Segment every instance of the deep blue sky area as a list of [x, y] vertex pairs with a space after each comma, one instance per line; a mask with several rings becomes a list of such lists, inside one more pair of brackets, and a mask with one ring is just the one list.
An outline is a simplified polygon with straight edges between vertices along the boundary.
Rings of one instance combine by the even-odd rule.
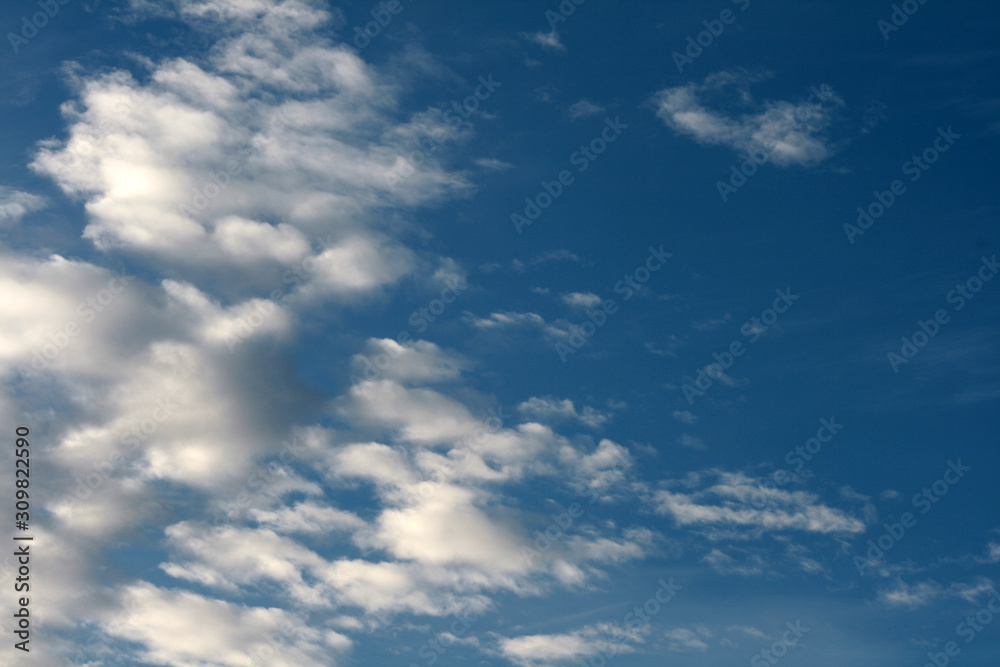
[[[259, 665], [731, 665], [995, 666], [1000, 655], [1000, 522], [996, 478], [1000, 465], [1000, 283], [996, 154], [1000, 148], [1000, 5], [993, 2], [531, 1], [69, 0], [26, 40], [40, 3], [17, 0], [0, 6], [0, 307], [4, 434], [25, 423], [33, 430], [33, 525], [39, 550], [30, 655], [5, 644], [0, 664]], [[104, 291], [109, 304], [87, 317], [82, 305]], [[663, 603], [664, 581], [680, 587]]]

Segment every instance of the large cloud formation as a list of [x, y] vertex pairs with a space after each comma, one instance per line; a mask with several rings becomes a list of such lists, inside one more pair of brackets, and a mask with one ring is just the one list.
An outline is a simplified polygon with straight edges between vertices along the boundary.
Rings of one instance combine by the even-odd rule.
[[[69, 136], [41, 141], [30, 166], [84, 205], [84, 238], [143, 267], [143, 275], [61, 256], [38, 257], [2, 250], [0, 315], [11, 324], [0, 333], [0, 371], [4, 381], [3, 424], [30, 423], [37, 436], [38, 496], [35, 572], [47, 585], [33, 597], [33, 613], [54, 639], [31, 655], [40, 664], [59, 664], [62, 656], [97, 664], [111, 656], [166, 665], [245, 665], [262, 658], [276, 632], [286, 649], [266, 664], [332, 665], [354, 644], [350, 634], [406, 614], [432, 615], [488, 610], [497, 591], [534, 596], [554, 586], [576, 587], [601, 574], [604, 566], [642, 557], [655, 547], [652, 531], [584, 517], [553, 549], [531, 553], [532, 530], [545, 527], [542, 514], [508, 502], [507, 492], [543, 476], [570, 494], [620, 483], [627, 450], [613, 441], [569, 440], [541, 423], [486, 421], [444, 385], [461, 386], [467, 360], [430, 342], [369, 339], [365, 350], [391, 353], [395, 364], [377, 378], [356, 383], [340, 397], [325, 397], [303, 383], [286, 359], [304, 315], [391, 287], [406, 275], [431, 283], [450, 262], [408, 247], [400, 214], [471, 190], [463, 176], [429, 160], [405, 179], [394, 178], [403, 157], [423, 137], [461, 134], [432, 110], [403, 117], [398, 108], [398, 84], [328, 37], [337, 17], [299, 0], [180, 0], [158, 11], [216, 39], [204, 55], [144, 62], [147, 72], [74, 73], [75, 98], [63, 106]], [[110, 564], [105, 546], [130, 544], [151, 538], [160, 558], [158, 579], [149, 581]], [[365, 514], [347, 511], [337, 499], [362, 487], [376, 500]], [[17, 192], [7, 198], [5, 217], [21, 216], [43, 202]], [[337, 417], [337, 429], [318, 425], [327, 416]]]
[[[482, 413], [496, 402], [467, 383], [469, 359], [426, 340], [397, 341], [361, 334], [353, 360], [357, 381], [335, 396], [304, 382], [291, 359], [304, 320], [393, 288], [405, 278], [425, 286], [463, 271], [457, 262], [421, 251], [410, 216], [416, 208], [468, 194], [473, 185], [431, 158], [403, 179], [400, 168], [419, 140], [467, 137], [435, 110], [402, 113], [400, 84], [333, 40], [338, 17], [301, 0], [177, 0], [154, 11], [212, 39], [204, 54], [161, 60], [137, 59], [136, 70], [73, 75], [74, 98], [63, 106], [67, 137], [41, 141], [30, 165], [85, 208], [82, 232], [108, 264], [0, 249], [0, 315], [9, 324], [0, 331], [1, 420], [8, 432], [25, 421], [33, 427], [37, 466], [34, 573], [44, 584], [32, 598], [33, 615], [51, 639], [31, 655], [37, 664], [99, 664], [111, 658], [175, 666], [337, 665], [363, 632], [395, 622], [401, 615], [439, 616], [490, 611], [497, 593], [526, 596], [583, 588], [615, 567], [656, 553], [663, 538], [654, 530], [598, 515], [604, 506], [631, 494], [682, 525], [734, 522], [772, 530], [857, 533], [859, 521], [800, 492], [772, 492], [769, 510], [736, 511], [731, 506], [755, 489], [745, 477], [721, 477], [713, 488], [644, 492], [631, 476], [633, 452], [609, 438], [591, 439], [613, 414], [551, 397], [518, 397], [515, 419]], [[703, 113], [692, 88], [663, 93], [661, 115], [702, 138], [744, 148], [783, 124], [781, 104], [750, 121], [732, 122]], [[522, 664], [573, 659], [610, 646], [613, 627], [599, 624], [562, 634], [500, 638], [484, 650]], [[552, 514], [516, 500], [531, 487], [581, 500], [586, 508], [540, 548]], [[530, 325], [557, 339], [566, 332], [533, 314], [499, 312], [470, 322], [484, 331]], [[807, 133], [783, 135], [779, 160], [805, 162], [821, 157], [817, 117]], [[35, 196], [0, 188], [0, 222], [18, 218], [46, 204]], [[107, 550], [140, 543], [156, 562], [141, 574], [123, 569]], [[362, 371], [367, 359], [385, 357], [391, 364], [370, 375]], [[554, 426], [581, 427], [586, 434], [567, 437]], [[110, 260], [123, 256], [140, 276]]]

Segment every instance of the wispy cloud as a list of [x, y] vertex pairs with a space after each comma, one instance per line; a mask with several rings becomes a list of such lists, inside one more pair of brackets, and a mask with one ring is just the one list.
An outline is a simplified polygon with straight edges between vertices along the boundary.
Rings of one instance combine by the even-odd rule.
[[568, 108], [568, 112], [571, 119], [574, 120], [600, 114], [606, 110], [606, 107], [594, 103], [584, 98], [574, 103]]
[[602, 412], [589, 406], [584, 406], [582, 410], [578, 411], [571, 400], [567, 399], [558, 400], [550, 397], [533, 397], [518, 405], [518, 411], [528, 417], [550, 421], [576, 421], [590, 427], [595, 428], [600, 426], [607, 422], [611, 417], [610, 413]]
[[821, 503], [817, 495], [804, 491], [789, 491], [765, 485], [763, 481], [743, 474], [711, 470], [694, 476], [699, 482], [700, 489], [689, 492], [662, 490], [655, 492], [652, 500], [656, 512], [671, 516], [680, 526], [705, 526], [731, 525], [745, 526], [768, 531], [794, 530], [821, 533], [858, 533], [865, 530], [865, 523], [849, 514]]
[[699, 438], [686, 433], [681, 435], [678, 441], [682, 446], [693, 449], [700, 450], [706, 449], [704, 442]]
[[[673, 130], [704, 144], [724, 146], [744, 155], [760, 151], [770, 154], [770, 161], [779, 166], [810, 166], [820, 163], [831, 155], [834, 146], [824, 133], [832, 125], [834, 109], [844, 103], [829, 87], [821, 87], [826, 103], [804, 100], [793, 102], [783, 100], [756, 102], [750, 92], [751, 85], [769, 77], [761, 73], [723, 71], [709, 76], [702, 83], [690, 83], [662, 90], [653, 95], [657, 116]], [[733, 113], [732, 109], [744, 109], [743, 113]]]
[[994, 582], [988, 578], [980, 577], [973, 584], [953, 583], [946, 588], [932, 580], [909, 584], [898, 578], [891, 587], [883, 588], [878, 591], [878, 601], [890, 607], [904, 607], [910, 610], [921, 608], [943, 599], [956, 598], [964, 600], [969, 603], [976, 603], [979, 597], [994, 590]]
[[709, 648], [705, 640], [713, 636], [711, 631], [707, 627], [685, 628], [678, 627], [666, 631], [665, 635], [669, 641], [668, 646], [668, 650], [672, 652], [705, 651]]
[[565, 51], [565, 47], [562, 43], [558, 31], [553, 28], [550, 32], [520, 33], [521, 37], [529, 41], [539, 45], [547, 49], [558, 51]]
[[689, 411], [685, 410], [683, 411], [675, 411], [671, 414], [675, 419], [683, 423], [688, 424], [693, 424], [697, 421], [697, 417]]

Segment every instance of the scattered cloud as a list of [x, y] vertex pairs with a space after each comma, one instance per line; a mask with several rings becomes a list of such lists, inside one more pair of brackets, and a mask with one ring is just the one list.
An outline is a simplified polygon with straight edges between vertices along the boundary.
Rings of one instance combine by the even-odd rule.
[[681, 435], [678, 441], [682, 446], [693, 449], [702, 450], [706, 449], [704, 442], [699, 438], [685, 433]]
[[522, 667], [540, 667], [553, 664], [573, 664], [602, 653], [609, 655], [634, 652], [634, 645], [643, 641], [643, 632], [607, 623], [601, 623], [563, 634], [527, 635], [509, 638], [501, 637], [499, 641], [499, 653], [507, 659]]
[[564, 341], [571, 335], [570, 324], [567, 320], [559, 320], [549, 323], [541, 316], [535, 313], [510, 311], [495, 312], [486, 317], [479, 317], [467, 311], [461, 317], [465, 323], [481, 331], [492, 332], [522, 330], [539, 330], [548, 340]]
[[568, 112], [572, 120], [576, 120], [582, 118], [600, 114], [606, 110], [605, 107], [593, 103], [586, 99], [582, 99], [569, 106]]
[[[824, 133], [832, 126], [834, 110], [845, 103], [828, 87], [822, 86], [818, 89], [824, 93], [825, 103], [801, 101], [773, 101], [755, 102], [749, 88], [769, 76], [761, 73], [723, 71], [709, 76], [701, 83], [694, 82], [661, 90], [654, 95], [657, 116], [670, 128], [703, 144], [725, 146], [744, 156], [762, 151], [769, 154], [769, 161], [780, 167], [795, 165], [813, 166], [827, 159], [833, 153], [833, 145]], [[743, 113], [736, 115], [730, 109], [744, 109]]]
[[821, 503], [815, 494], [803, 491], [789, 491], [764, 484], [764, 480], [753, 478], [741, 473], [708, 470], [694, 476], [701, 489], [686, 493], [663, 489], [653, 494], [654, 511], [671, 516], [679, 525], [731, 525], [757, 528], [763, 531], [776, 531], [793, 530], [820, 533], [859, 533], [865, 531], [865, 523], [841, 510], [835, 509]]
[[0, 185], [0, 229], [17, 223], [26, 214], [43, 209], [49, 204], [44, 197]]
[[559, 34], [557, 30], [553, 29], [550, 32], [520, 33], [521, 37], [546, 49], [558, 51], [566, 51], [565, 47], [561, 42]]
[[694, 424], [698, 419], [696, 415], [686, 410], [681, 411], [674, 411], [672, 415], [675, 419], [683, 423], [688, 424]]
[[890, 607], [904, 607], [911, 611], [928, 605], [939, 600], [953, 598], [961, 599], [971, 604], [976, 603], [981, 596], [994, 590], [994, 582], [988, 578], [979, 577], [974, 584], [952, 583], [949, 587], [944, 587], [932, 580], [912, 584], [908, 584], [898, 578], [891, 587], [883, 588], [878, 591], [878, 602]]
[[767, 563], [764, 557], [759, 554], [735, 547], [713, 549], [701, 559], [719, 573], [726, 575], [753, 576], [761, 575], [767, 567]]
[[600, 305], [602, 299], [598, 295], [591, 293], [574, 292], [561, 295], [561, 298], [564, 303], [573, 307], [583, 309], [589, 309]]
[[592, 428], [597, 428], [610, 420], [611, 414], [597, 410], [590, 406], [586, 406], [578, 412], [572, 401], [568, 399], [560, 400], [549, 397], [533, 397], [518, 405], [518, 411], [527, 417], [547, 421], [575, 421]]
[[475, 160], [476, 165], [484, 169], [491, 171], [505, 171], [514, 168], [515, 165], [495, 158], [480, 158]]
[[691, 324], [692, 328], [699, 331], [708, 331], [716, 329], [729, 323], [732, 319], [730, 313], [726, 313], [722, 318], [704, 320], [702, 321], [693, 321]]
[[703, 627], [698, 627], [693, 629], [685, 628], [674, 628], [665, 632], [665, 635], [669, 641], [668, 650], [672, 652], [705, 651], [709, 648], [705, 640], [713, 636], [711, 631], [707, 628]]

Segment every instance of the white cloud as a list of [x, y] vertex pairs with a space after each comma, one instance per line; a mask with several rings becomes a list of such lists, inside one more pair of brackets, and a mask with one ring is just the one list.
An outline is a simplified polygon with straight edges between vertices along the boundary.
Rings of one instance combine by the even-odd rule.
[[804, 571], [808, 573], [815, 574], [825, 573], [826, 569], [819, 562], [809, 556], [810, 550], [802, 544], [790, 544], [787, 550], [789, 558], [799, 566]]
[[588, 626], [568, 633], [556, 634], [525, 635], [511, 638], [502, 636], [499, 641], [499, 652], [502, 656], [523, 667], [533, 667], [558, 663], [575, 663], [603, 653], [605, 657], [635, 651], [634, 645], [642, 641], [643, 633], [606, 622]]
[[504, 327], [521, 327], [526, 326], [541, 327], [545, 327], [545, 320], [541, 316], [534, 313], [502, 312], [495, 312], [485, 318], [480, 318], [475, 316], [470, 313], [466, 313], [466, 319], [472, 326], [482, 329], [492, 329]]
[[[404, 85], [362, 61], [352, 49], [328, 41], [337, 17], [299, 0], [181, 0], [158, 7], [159, 17], [180, 17], [213, 40], [205, 58], [137, 61], [137, 75], [119, 72], [73, 78], [76, 98], [64, 107], [68, 136], [41, 142], [32, 165], [85, 207], [87, 240], [142, 265], [150, 278], [135, 278], [95, 309], [116, 276], [105, 268], [55, 255], [39, 260], [5, 252], [0, 263], [0, 289], [10, 296], [0, 304], [0, 373], [9, 381], [0, 415], [31, 414], [52, 466], [39, 491], [51, 542], [38, 562], [51, 586], [36, 601], [45, 621], [68, 627], [100, 623], [133, 661], [181, 667], [248, 664], [245, 652], [277, 627], [294, 629], [282, 650], [265, 664], [333, 665], [352, 642], [329, 627], [361, 629], [383, 625], [399, 613], [442, 616], [462, 610], [483, 613], [499, 591], [535, 596], [554, 586], [581, 587], [613, 568], [656, 552], [657, 532], [589, 515], [533, 564], [521, 557], [531, 529], [549, 517], [507, 495], [539, 480], [565, 491], [585, 491], [605, 500], [630, 490], [631, 453], [611, 439], [565, 438], [544, 421], [570, 420], [596, 429], [609, 421], [614, 404], [604, 411], [553, 398], [527, 398], [520, 413], [538, 421], [492, 424], [481, 412], [496, 401], [460, 383], [468, 361], [429, 342], [367, 338], [361, 351], [369, 359], [392, 358], [375, 379], [363, 379], [332, 400], [300, 380], [285, 347], [321, 315], [342, 318], [341, 305], [413, 277], [416, 284], [462, 273], [457, 263], [405, 246], [400, 237], [425, 235], [406, 219], [411, 210], [471, 191], [463, 176], [429, 159], [412, 177], [389, 183], [414, 141], [429, 137], [464, 138], [433, 111], [403, 114]], [[135, 601], [128, 613], [107, 615], [108, 590], [99, 584], [112, 570], [92, 541], [126, 545], [138, 532], [163, 538], [162, 570], [176, 589], [132, 579], [120, 584]], [[614, 647], [615, 628], [599, 625], [568, 633], [508, 639], [503, 653], [528, 662]], [[498, 312], [466, 321], [482, 331], [532, 330], [552, 339], [566, 338], [568, 322], [549, 323], [534, 313]], [[775, 496], [794, 525], [819, 530], [847, 519], [804, 495]], [[732, 500], [734, 490], [657, 497], [658, 507], [686, 521], [713, 497]], [[270, 604], [336, 613], [330, 624], [276, 608], [239, 604], [259, 592], [275, 598]], [[511, 265], [516, 270], [579, 257], [561, 249]], [[69, 496], [107, 461], [116, 461], [83, 499]], [[361, 516], [338, 508], [340, 492], [366, 498]], [[33, 378], [17, 376], [50, 346], [58, 349]], [[274, 461], [291, 435], [303, 442], [292, 463]], [[778, 512], [751, 517], [750, 523], [785, 525]], [[226, 521], [204, 541], [203, 529], [218, 517]], [[333, 334], [357, 341], [350, 321]], [[77, 317], [78, 333], [66, 334], [67, 317]], [[594, 303], [595, 295], [576, 294], [575, 303]], [[562, 48], [554, 31], [543, 45]], [[40, 202], [19, 197], [25, 212]], [[265, 299], [278, 287], [288, 298]], [[730, 483], [741, 494], [753, 484]], [[507, 165], [480, 161], [484, 169]]]
[[710, 550], [702, 560], [708, 564], [716, 571], [721, 574], [730, 575], [753, 576], [763, 573], [767, 562], [761, 555], [750, 552], [746, 550], [728, 546], [727, 551], [718, 548]]
[[525, 416], [536, 419], [553, 422], [564, 421], [577, 421], [586, 426], [593, 428], [598, 428], [611, 419], [611, 415], [589, 406], [584, 406], [582, 410], [578, 412], [572, 401], [568, 399], [559, 400], [551, 397], [533, 397], [518, 405], [518, 411]]
[[122, 599], [127, 602], [127, 610], [105, 624], [105, 631], [111, 636], [139, 644], [141, 648], [132, 653], [132, 660], [179, 667], [194, 665], [243, 667], [253, 660], [248, 653], [269, 646], [266, 636], [277, 632], [281, 638], [281, 651], [268, 651], [266, 663], [278, 667], [317, 667], [341, 664], [337, 656], [352, 645], [348, 638], [336, 632], [317, 630], [306, 625], [300, 617], [281, 609], [243, 606], [212, 599], [191, 592], [167, 590], [145, 583], [128, 586], [123, 592]]
[[353, 359], [354, 371], [361, 379], [374, 379], [379, 377], [400, 382], [433, 382], [457, 379], [467, 363], [463, 357], [453, 352], [446, 352], [434, 344], [427, 341], [414, 341], [401, 344], [391, 339], [370, 339], [364, 354], [356, 355]]
[[665, 636], [669, 639], [668, 650], [672, 652], [703, 651], [707, 650], [708, 646], [704, 640], [712, 637], [712, 633], [707, 628], [699, 627], [693, 629], [677, 627], [666, 631]]
[[466, 311], [462, 318], [465, 323], [481, 331], [494, 334], [502, 332], [538, 330], [547, 341], [567, 341], [572, 334], [574, 324], [565, 319], [558, 319], [550, 323], [538, 314], [530, 312], [503, 311], [491, 313], [488, 317], [482, 318]]
[[681, 435], [678, 441], [682, 446], [693, 449], [700, 450], [705, 450], [706, 446], [703, 441], [699, 438], [686, 433]]
[[[750, 93], [750, 85], [764, 79], [767, 75], [725, 71], [708, 76], [702, 83], [690, 83], [657, 92], [654, 97], [658, 116], [672, 129], [701, 143], [725, 146], [743, 155], [764, 150], [770, 155], [769, 161], [781, 167], [792, 165], [811, 166], [821, 162], [831, 155], [833, 147], [823, 133], [832, 125], [834, 107], [843, 106], [843, 101], [825, 85], [819, 88], [826, 98], [825, 102], [803, 100], [798, 102], [778, 101], [755, 102]], [[716, 102], [722, 96], [729, 105], [747, 110], [738, 116], [719, 110], [724, 104]]]
[[521, 37], [536, 44], [548, 49], [558, 51], [565, 51], [565, 47], [561, 42], [559, 34], [554, 28], [550, 32], [520, 33]]
[[817, 495], [803, 491], [789, 491], [764, 485], [763, 481], [742, 474], [717, 471], [707, 471], [696, 477], [715, 478], [715, 483], [690, 493], [661, 490], [656, 492], [653, 497], [656, 512], [670, 516], [680, 525], [706, 525], [710, 526], [729, 525], [746, 526], [768, 531], [797, 530], [822, 533], [859, 533], [865, 531], [865, 523], [844, 512], [820, 503]]
[[464, 405], [442, 394], [426, 388], [407, 389], [389, 379], [359, 383], [350, 389], [349, 398], [341, 409], [341, 414], [349, 415], [356, 420], [394, 429], [401, 439], [421, 443], [438, 443], [458, 440], [473, 433], [479, 423]]
[[602, 439], [592, 453], [586, 454], [567, 444], [562, 446], [559, 453], [561, 462], [574, 470], [574, 484], [579, 488], [581, 493], [607, 498], [612, 487], [619, 485], [626, 479], [626, 471], [633, 465], [633, 459], [626, 448], [608, 439]]
[[476, 164], [484, 169], [492, 171], [503, 171], [514, 168], [514, 165], [495, 158], [480, 158], [475, 160], [475, 164]]
[[574, 120], [581, 118], [599, 114], [605, 111], [605, 107], [595, 104], [584, 98], [571, 105], [568, 110], [571, 119]]
[[330, 43], [318, 30], [331, 16], [297, 0], [252, 3], [221, 3], [177, 2], [178, 13], [208, 33], [226, 29], [206, 61], [175, 59], [151, 65], [151, 77], [142, 84], [126, 71], [75, 79], [80, 99], [63, 110], [71, 124], [68, 139], [43, 141], [31, 167], [53, 178], [67, 194], [84, 199], [89, 221], [84, 235], [102, 249], [119, 248], [142, 257], [156, 267], [170, 266], [179, 278], [195, 282], [205, 276], [236, 277], [250, 289], [267, 292], [290, 284], [311, 298], [347, 298], [392, 284], [416, 268], [414, 253], [392, 241], [378, 214], [388, 206], [416, 207], [469, 191], [470, 186], [459, 174], [445, 172], [431, 160], [395, 184], [389, 178], [414, 142], [435, 133], [456, 136], [439, 111], [419, 112], [401, 122], [391, 112], [398, 91], [345, 46]]
[[576, 308], [587, 309], [600, 305], [601, 299], [598, 295], [591, 293], [574, 292], [561, 295], [562, 301], [566, 304]]
[[364, 544], [383, 548], [398, 559], [443, 566], [472, 565], [495, 574], [527, 571], [528, 563], [521, 555], [519, 546], [528, 542], [527, 538], [511, 527], [506, 526], [502, 516], [493, 514], [482, 506], [485, 497], [471, 490], [448, 484], [439, 484], [424, 498], [417, 499], [405, 507], [384, 510], [379, 517], [376, 528]]
[[353, 513], [327, 506], [321, 505], [311, 501], [297, 503], [294, 507], [285, 507], [275, 510], [251, 509], [250, 515], [261, 527], [270, 529], [279, 534], [300, 533], [327, 533], [335, 531], [355, 531], [365, 526], [365, 522]]
[[742, 386], [748, 384], [749, 380], [746, 378], [736, 379], [724, 372], [717, 372], [717, 369], [713, 369], [713, 366], [719, 366], [716, 364], [708, 364], [701, 369], [702, 371], [726, 385], [732, 387]]
[[912, 611], [943, 599], [956, 598], [962, 599], [971, 604], [976, 603], [978, 598], [994, 589], [994, 582], [988, 578], [979, 577], [974, 584], [953, 583], [946, 588], [931, 580], [910, 585], [898, 578], [891, 587], [878, 590], [878, 601], [886, 606], [895, 607], [904, 607]]

